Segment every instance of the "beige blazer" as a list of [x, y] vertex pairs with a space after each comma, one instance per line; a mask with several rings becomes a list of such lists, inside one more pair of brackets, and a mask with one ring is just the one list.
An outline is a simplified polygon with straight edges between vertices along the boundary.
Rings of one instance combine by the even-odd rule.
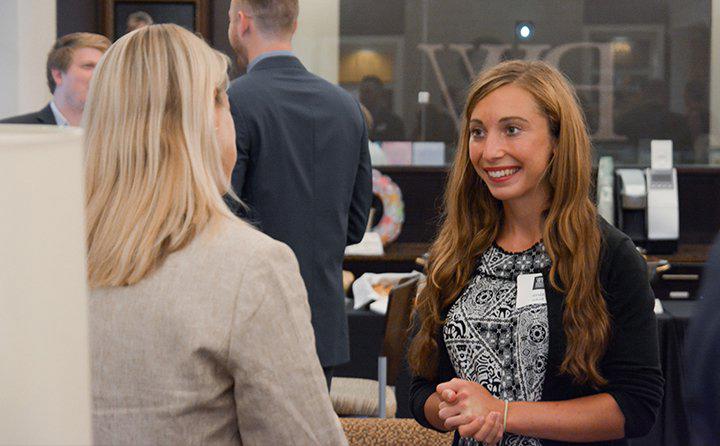
[[340, 423], [332, 408], [322, 370], [317, 358], [306, 293], [294, 255], [287, 246], [268, 237], [239, 220], [227, 221], [204, 232], [185, 248], [169, 256], [160, 268], [139, 283], [128, 287], [92, 290], [90, 297], [90, 320], [94, 442], [99, 445], [181, 444], [250, 445], [342, 445], [346, 443]]

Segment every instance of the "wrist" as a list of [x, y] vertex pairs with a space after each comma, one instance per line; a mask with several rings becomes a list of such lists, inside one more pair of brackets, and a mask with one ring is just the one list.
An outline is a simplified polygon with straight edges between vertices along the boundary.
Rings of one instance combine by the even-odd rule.
[[505, 432], [509, 432], [514, 433], [518, 432], [517, 419], [516, 414], [518, 407], [519, 402], [515, 401], [510, 401], [508, 405], [507, 415], [505, 421]]
[[501, 416], [502, 417], [504, 412], [505, 406], [505, 400], [501, 399], [495, 399], [493, 406], [490, 410], [490, 412], [498, 412]]

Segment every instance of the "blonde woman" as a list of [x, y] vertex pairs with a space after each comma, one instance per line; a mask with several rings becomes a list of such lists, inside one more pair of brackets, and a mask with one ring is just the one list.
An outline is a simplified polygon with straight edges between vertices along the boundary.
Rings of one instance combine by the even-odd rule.
[[304, 286], [292, 251], [234, 217], [223, 202], [222, 194], [229, 189], [229, 177], [235, 161], [234, 129], [225, 92], [227, 84], [227, 60], [189, 32], [175, 25], [152, 25], [126, 35], [113, 45], [97, 67], [85, 114], [87, 161], [87, 227], [90, 300], [94, 442], [101, 444], [273, 444], [332, 445], [346, 443], [330, 402], [315, 348]]
[[481, 74], [471, 86], [466, 105], [459, 146], [445, 196], [446, 215], [429, 260], [427, 285], [416, 301], [419, 330], [410, 348], [409, 358], [414, 374], [410, 400], [415, 418], [424, 425], [441, 430], [458, 430], [454, 442], [467, 444], [546, 445], [581, 443], [600, 445], [628, 444], [624, 438], [642, 436], [651, 429], [662, 400], [663, 381], [659, 365], [653, 294], [647, 281], [645, 264], [629, 238], [598, 218], [590, 199], [591, 148], [583, 116], [572, 87], [558, 71], [543, 62], [505, 62]]

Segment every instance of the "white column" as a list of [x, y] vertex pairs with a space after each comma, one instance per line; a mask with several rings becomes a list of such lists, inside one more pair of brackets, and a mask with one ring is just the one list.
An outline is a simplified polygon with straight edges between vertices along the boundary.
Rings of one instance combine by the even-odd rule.
[[0, 293], [0, 445], [86, 445], [91, 443], [91, 411], [85, 254], [82, 133], [80, 129], [30, 125], [0, 125]]
[[50, 95], [46, 79], [46, 63], [47, 55], [56, 39], [56, 0], [0, 0], [0, 81], [0, 118], [39, 110], [49, 101]]
[[293, 40], [293, 48], [295, 53], [309, 71], [333, 83], [337, 83], [339, 66], [339, 40], [340, 4], [339, 0], [299, 0], [299, 11], [298, 28]]

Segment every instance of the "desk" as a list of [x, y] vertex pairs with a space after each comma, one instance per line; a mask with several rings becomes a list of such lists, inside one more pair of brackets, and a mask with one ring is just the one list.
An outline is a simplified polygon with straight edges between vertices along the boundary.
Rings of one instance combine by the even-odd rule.
[[[684, 339], [688, 324], [697, 302], [693, 301], [662, 301], [665, 312], [657, 316], [661, 366], [665, 377], [665, 391], [662, 406], [655, 425], [649, 434], [642, 438], [630, 440], [631, 446], [654, 446], [661, 445], [672, 446], [689, 444], [689, 425], [683, 402], [682, 384], [684, 377], [683, 363], [682, 359], [683, 355]], [[377, 379], [377, 357], [379, 356], [384, 332], [385, 317], [366, 310], [353, 310], [350, 306], [348, 310], [351, 357], [351, 362], [336, 369], [336, 376], [344, 376]], [[408, 406], [409, 376], [404, 369], [398, 377], [396, 384], [396, 396], [398, 403], [398, 417], [410, 417]]]
[[422, 270], [422, 267], [417, 264], [415, 260], [425, 254], [429, 248], [429, 244], [425, 243], [393, 243], [385, 247], [385, 254], [381, 256], [363, 256], [353, 255], [344, 257], [343, 269], [350, 271], [357, 277], [367, 272], [379, 273], [394, 272], [399, 272], [406, 273], [415, 270]]
[[655, 260], [664, 259], [671, 263], [685, 264], [689, 263], [693, 264], [702, 264], [706, 262], [712, 245], [707, 243], [703, 244], [697, 244], [679, 243], [676, 253], [662, 255], [662, 254], [648, 256], [648, 260]]
[[385, 328], [385, 316], [366, 310], [354, 310], [350, 302], [346, 306], [346, 313], [348, 317], [348, 321], [350, 344], [350, 362], [336, 367], [333, 376], [363, 378], [377, 380], [377, 365], [380, 354]]

